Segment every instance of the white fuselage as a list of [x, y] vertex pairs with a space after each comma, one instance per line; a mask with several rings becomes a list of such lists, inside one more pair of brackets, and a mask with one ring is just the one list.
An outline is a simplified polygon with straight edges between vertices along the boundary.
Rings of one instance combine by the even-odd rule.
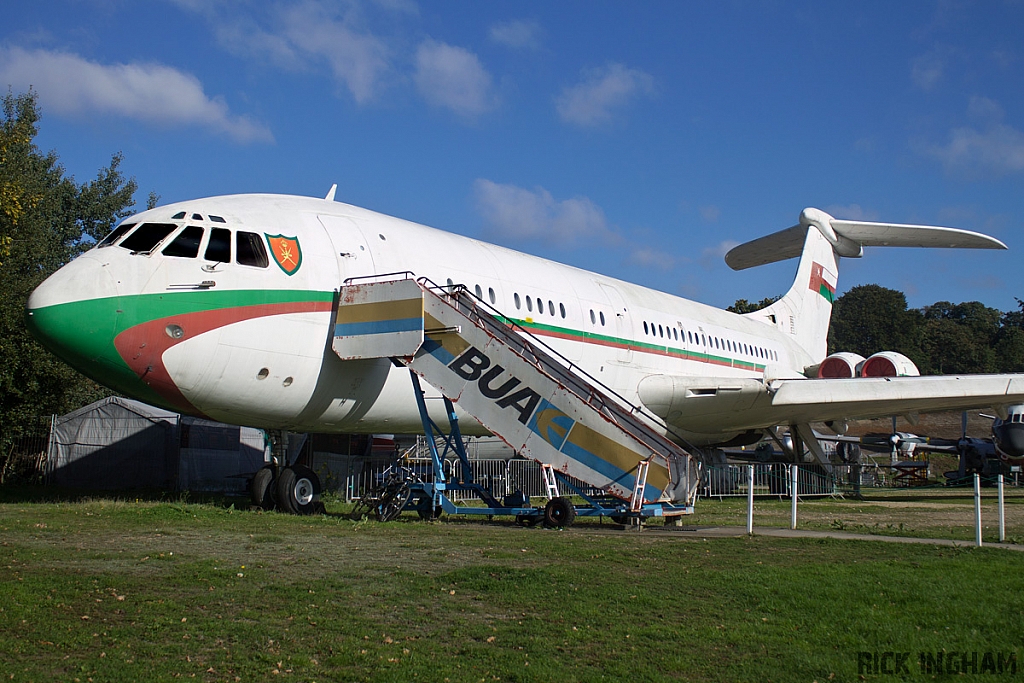
[[[631, 402], [637, 403], [640, 382], [651, 375], [760, 379], [768, 372], [798, 373], [821, 358], [812, 358], [779, 326], [526, 254], [339, 203], [316, 199], [267, 195], [241, 195], [197, 200], [152, 209], [126, 220], [130, 223], [173, 223], [176, 227], [150, 253], [133, 253], [117, 243], [93, 249], [57, 273], [34, 293], [28, 307], [46, 344], [85, 373], [139, 399], [223, 421], [263, 427], [324, 432], [415, 432], [421, 428], [408, 373], [385, 360], [343, 361], [332, 353], [333, 296], [345, 280], [408, 271], [439, 284], [461, 284]], [[296, 239], [302, 262], [279, 266], [272, 257], [267, 267], [204, 259], [214, 228]], [[725, 440], [742, 428], [735, 415], [723, 414], [687, 430], [687, 436], [708, 443]], [[160, 252], [190, 225], [204, 228], [197, 257], [166, 256]], [[48, 310], [81, 316], [80, 339], [45, 318]], [[466, 420], [462, 429], [471, 434], [482, 429]], [[137, 389], [120, 361], [141, 380]]]

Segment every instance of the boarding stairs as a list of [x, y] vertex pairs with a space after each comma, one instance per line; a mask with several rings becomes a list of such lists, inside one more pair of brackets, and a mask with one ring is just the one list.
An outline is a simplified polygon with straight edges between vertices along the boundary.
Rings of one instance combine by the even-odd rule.
[[604, 491], [636, 510], [645, 504], [692, 510], [700, 478], [698, 460], [657, 431], [635, 408], [593, 379], [555, 357], [555, 352], [513, 325], [460, 286], [442, 288], [408, 276], [404, 279], [346, 283], [339, 293], [332, 350], [343, 359], [388, 358], [407, 367], [524, 456]]

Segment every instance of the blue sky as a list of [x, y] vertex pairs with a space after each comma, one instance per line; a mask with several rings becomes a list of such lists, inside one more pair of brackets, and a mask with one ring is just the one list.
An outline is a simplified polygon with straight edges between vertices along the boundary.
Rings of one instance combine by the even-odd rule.
[[1024, 2], [437, 2], [402, 0], [251, 2], [244, 0], [41, 0], [8, 4], [0, 31], [0, 87], [37, 91], [43, 115], [38, 145], [57, 151], [68, 172], [84, 182], [120, 150], [125, 172], [138, 180], [140, 203], [151, 190], [168, 202], [219, 193], [275, 192], [322, 196], [337, 182], [338, 200], [494, 242], [719, 306], [783, 293], [791, 282], [795, 261], [734, 273], [721, 260], [727, 247], [794, 224], [804, 206], [817, 206], [838, 217], [954, 226], [990, 233], [1009, 245], [1009, 252], [881, 249], [842, 263], [838, 292], [868, 282], [903, 290], [912, 306], [974, 300], [1008, 311], [1024, 293], [1020, 265], [1024, 249]]

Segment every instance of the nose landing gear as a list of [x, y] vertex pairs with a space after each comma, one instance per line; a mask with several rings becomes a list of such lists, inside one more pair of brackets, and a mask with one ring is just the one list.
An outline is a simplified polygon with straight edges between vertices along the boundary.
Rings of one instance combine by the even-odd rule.
[[250, 498], [254, 506], [267, 511], [275, 509], [291, 514], [306, 515], [323, 513], [323, 505], [320, 500], [321, 488], [320, 480], [314, 471], [304, 465], [294, 465], [282, 468], [277, 473], [275, 465], [268, 465], [256, 472], [249, 484]]

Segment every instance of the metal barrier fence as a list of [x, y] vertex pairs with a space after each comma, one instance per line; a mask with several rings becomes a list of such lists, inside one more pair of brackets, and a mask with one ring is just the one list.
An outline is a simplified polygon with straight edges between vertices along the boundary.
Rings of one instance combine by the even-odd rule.
[[[545, 495], [540, 465], [534, 461], [523, 459], [473, 459], [472, 463], [474, 479], [498, 498], [518, 492], [531, 497]], [[393, 461], [353, 462], [345, 476], [333, 476], [325, 488], [336, 490], [348, 501], [356, 500], [380, 484]], [[424, 482], [433, 483], [433, 473], [431, 461], [425, 458], [405, 458], [402, 463], [413, 470]], [[464, 481], [463, 464], [456, 459], [444, 459], [443, 464], [446, 479], [450, 482]], [[599, 491], [575, 478], [567, 477], [568, 481], [588, 495], [599, 495]], [[474, 498], [471, 493], [452, 491], [449, 497], [454, 500], [464, 501]]]
[[44, 428], [37, 428], [2, 440], [3, 452], [0, 456], [0, 484], [11, 483], [42, 482], [45, 475], [50, 438], [49, 424]]
[[[928, 481], [930, 486], [945, 486], [946, 484], [931, 480], [911, 480], [906, 477], [905, 469], [872, 463], [860, 464], [834, 465], [831, 474], [818, 464], [802, 464], [798, 466], [797, 494], [804, 497], [827, 496], [856, 492], [861, 489], [876, 488], [906, 488], [912, 486], [919, 487], [923, 481]], [[701, 497], [735, 497], [748, 495], [749, 468], [747, 464], [717, 465], [705, 469], [700, 492]], [[754, 496], [791, 497], [791, 465], [782, 463], [755, 463], [754, 468]], [[1018, 476], [1006, 480], [1006, 486], [1019, 486], [1020, 482]]]

